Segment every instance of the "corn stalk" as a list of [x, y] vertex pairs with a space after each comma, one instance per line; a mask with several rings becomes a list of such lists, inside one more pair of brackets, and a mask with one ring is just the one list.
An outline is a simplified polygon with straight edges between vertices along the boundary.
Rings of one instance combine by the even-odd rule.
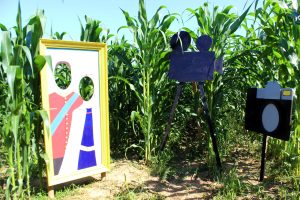
[[261, 87], [271, 80], [275, 80], [279, 81], [282, 87], [288, 87], [295, 88], [296, 98], [294, 102], [293, 115], [293, 121], [292, 132], [290, 141], [286, 142], [271, 138], [269, 143], [270, 147], [268, 153], [278, 160], [281, 159], [288, 169], [292, 169], [298, 177], [300, 173], [300, 122], [299, 116], [300, 110], [299, 105], [300, 86], [299, 82], [300, 76], [300, 64], [299, 60], [300, 54], [300, 27], [296, 22], [295, 17], [300, 9], [294, 1], [284, 1], [264, 0], [262, 7], [255, 7], [255, 12], [250, 13], [249, 21], [253, 21], [251, 24], [243, 23], [246, 33], [246, 37], [239, 37], [236, 52], [236, 56], [232, 56], [231, 64], [240, 68], [239, 73], [245, 77], [243, 81], [250, 86], [256, 86]]
[[8, 151], [7, 160], [8, 168], [7, 172], [6, 193], [6, 199], [21, 199], [30, 196], [30, 179], [35, 173], [36, 163], [39, 166], [40, 178], [43, 171], [43, 160], [40, 158], [43, 153], [42, 149], [39, 149], [42, 137], [40, 115], [47, 123], [47, 117], [45, 112], [40, 110], [40, 103], [39, 72], [45, 64], [46, 59], [38, 54], [38, 42], [43, 33], [45, 20], [43, 12], [39, 12], [33, 17], [30, 20], [26, 26], [22, 28], [21, 10], [19, 3], [17, 18], [16, 17], [17, 24], [13, 29], [17, 38], [11, 38], [11, 34], [4, 25], [0, 24], [1, 30], [1, 61], [0, 59], [1, 82], [7, 85], [6, 96], [5, 118], [1, 132], [5, 147]]
[[[217, 129], [218, 140], [224, 143], [226, 142], [224, 130], [226, 122], [224, 120], [224, 115], [220, 108], [233, 103], [226, 101], [226, 96], [228, 96], [228, 88], [230, 88], [235, 77], [231, 76], [231, 72], [226, 67], [228, 66], [227, 61], [231, 57], [232, 53], [230, 50], [234, 44], [233, 40], [235, 37], [234, 33], [237, 31], [246, 17], [252, 5], [252, 4], [239, 16], [231, 11], [234, 6], [227, 6], [220, 10], [218, 6], [214, 6], [211, 10], [207, 2], [195, 10], [188, 7], [187, 11], [196, 19], [198, 26], [196, 32], [188, 28], [183, 28], [190, 33], [195, 42], [200, 35], [209, 35], [213, 40], [213, 44], [210, 50], [216, 52], [216, 59], [220, 60], [224, 60], [224, 74], [223, 76], [217, 73], [214, 74], [214, 81], [206, 81], [205, 90], [208, 101], [208, 106], [214, 124]], [[213, 167], [214, 158], [211, 140], [207, 141], [209, 152], [207, 156], [207, 163], [211, 163]], [[198, 88], [193, 91], [198, 93]], [[220, 149], [224, 150], [227, 148], [225, 147]]]
[[137, 19], [130, 16], [128, 12], [122, 10], [128, 25], [120, 28], [121, 29], [125, 28], [131, 31], [134, 43], [130, 45], [132, 58], [128, 58], [127, 55], [118, 50], [114, 51], [116, 56], [121, 60], [126, 62], [127, 67], [130, 67], [133, 72], [133, 77], [129, 77], [125, 79], [118, 79], [118, 77], [111, 77], [127, 83], [135, 96], [137, 103], [135, 110], [131, 114], [131, 119], [136, 136], [143, 135], [139, 144], [135, 144], [130, 147], [137, 147], [144, 152], [144, 158], [146, 162], [150, 161], [157, 143], [157, 132], [158, 128], [161, 124], [156, 123], [162, 113], [160, 108], [161, 98], [164, 98], [164, 94], [168, 93], [166, 73], [166, 66], [162, 62], [165, 58], [165, 51], [168, 45], [166, 40], [168, 32], [168, 29], [176, 17], [172, 14], [168, 14], [160, 18], [160, 11], [166, 7], [163, 6], [159, 7], [153, 17], [149, 20], [145, 9], [144, 0], [139, 0], [139, 9]]

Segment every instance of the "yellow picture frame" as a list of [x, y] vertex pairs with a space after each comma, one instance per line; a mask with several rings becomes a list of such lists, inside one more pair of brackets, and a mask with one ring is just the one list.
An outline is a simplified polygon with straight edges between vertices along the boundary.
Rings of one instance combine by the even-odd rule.
[[[45, 148], [47, 158], [46, 162], [48, 182], [48, 186], [52, 186], [78, 179], [107, 172], [109, 170], [110, 160], [109, 125], [108, 94], [107, 49], [107, 45], [103, 43], [67, 41], [58, 40], [40, 39], [40, 54], [52, 57], [52, 67], [47, 62], [40, 73], [41, 77], [41, 83], [42, 103], [43, 109], [48, 113], [50, 125], [44, 125]], [[62, 62], [71, 63], [72, 84], [65, 90], [58, 88], [54, 83], [54, 70], [56, 63]], [[78, 84], [80, 79], [85, 76], [90, 76], [94, 85], [94, 93], [90, 101], [86, 101], [80, 99]], [[68, 92], [76, 95], [78, 106], [74, 109], [69, 107], [65, 113], [62, 112], [70, 100], [66, 101]], [[58, 144], [65, 135], [66, 141], [64, 147]], [[56, 127], [54, 125], [58, 118], [62, 116]], [[63, 157], [55, 157], [60, 155], [63, 151]], [[69, 131], [60, 131], [64, 128]], [[90, 166], [85, 164], [90, 162]], [[59, 101], [64, 98], [65, 101]], [[62, 126], [62, 129], [56, 128]], [[86, 110], [86, 114], [82, 114]], [[81, 140], [81, 144], [77, 142]]]

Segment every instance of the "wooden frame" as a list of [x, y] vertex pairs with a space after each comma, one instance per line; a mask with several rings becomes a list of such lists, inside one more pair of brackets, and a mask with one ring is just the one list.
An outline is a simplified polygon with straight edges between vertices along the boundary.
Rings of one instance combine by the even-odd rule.
[[[110, 157], [109, 136], [108, 86], [107, 71], [107, 48], [106, 44], [100, 43], [67, 41], [42, 39], [40, 41], [40, 49], [41, 55], [51, 56], [52, 62], [52, 67], [47, 62], [41, 72], [41, 79], [42, 101], [43, 109], [47, 111], [50, 124], [44, 126], [45, 146], [47, 158], [47, 167], [48, 187], [78, 179], [106, 172], [109, 170]], [[62, 89], [57, 86], [54, 76], [54, 68], [61, 62], [67, 63], [71, 70], [71, 84], [66, 89]], [[92, 97], [87, 102], [80, 96], [79, 85], [80, 80], [86, 76], [92, 79], [94, 87], [94, 92]]]

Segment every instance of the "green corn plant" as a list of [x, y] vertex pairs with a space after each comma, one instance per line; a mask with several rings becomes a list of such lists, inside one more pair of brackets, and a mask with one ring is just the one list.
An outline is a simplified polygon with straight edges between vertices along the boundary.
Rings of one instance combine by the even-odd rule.
[[48, 123], [46, 112], [40, 110], [40, 103], [39, 72], [45, 64], [46, 60], [43, 56], [38, 55], [38, 49], [39, 39], [43, 34], [45, 19], [43, 12], [39, 12], [31, 18], [26, 26], [22, 27], [21, 12], [20, 4], [19, 3], [17, 18], [17, 24], [13, 29], [17, 38], [11, 38], [11, 33], [7, 30], [5, 26], [1, 24], [1, 58], [0, 63], [1, 81], [7, 88], [5, 97], [5, 108], [3, 109], [5, 117], [2, 122], [1, 138], [3, 138], [4, 149], [7, 149], [7, 163], [8, 167], [7, 171], [6, 192], [6, 199], [21, 199], [30, 194], [30, 179], [36, 171], [36, 164], [39, 167], [40, 177], [42, 176], [43, 168], [43, 162], [41, 157], [44, 153], [40, 147], [42, 135], [40, 126], [41, 126], [40, 116], [44, 119], [44, 123]]
[[62, 40], [63, 40], [63, 37], [68, 33], [64, 32], [60, 33], [58, 32], [53, 33], [55, 34], [51, 34], [51, 39]]
[[300, 27], [296, 24], [295, 17], [298, 7], [292, 7], [292, 1], [282, 1], [264, 0], [262, 7], [256, 7], [255, 12], [250, 13], [252, 24], [245, 23], [243, 26], [246, 32], [246, 37], [239, 37], [237, 41], [236, 50], [236, 55], [228, 62], [235, 66], [239, 66], [239, 73], [244, 76], [245, 85], [263, 87], [267, 81], [274, 80], [279, 81], [282, 87], [290, 87], [295, 88], [296, 98], [294, 102], [293, 125], [291, 138], [289, 142], [285, 142], [274, 139], [269, 140], [270, 149], [268, 153], [276, 157], [276, 159], [281, 158], [292, 168], [296, 175], [299, 175], [300, 168], [299, 155], [300, 155], [299, 148], [299, 129], [299, 102], [299, 59], [300, 53], [299, 39]]
[[79, 86], [79, 90], [80, 94], [81, 95], [83, 99], [87, 101], [87, 100], [91, 99], [91, 98], [94, 93], [94, 87], [92, 79], [88, 77], [83, 77], [80, 82]]
[[[187, 11], [196, 19], [198, 26], [196, 32], [188, 28], [183, 28], [189, 32], [195, 41], [201, 35], [205, 34], [210, 36], [214, 40], [210, 50], [216, 52], [216, 59], [224, 63], [224, 74], [222, 75], [215, 73], [214, 76], [214, 80], [210, 82], [206, 82], [205, 90], [208, 101], [208, 106], [214, 123], [217, 128], [217, 132], [220, 131], [222, 132], [217, 134], [219, 140], [226, 136], [224, 133], [224, 125], [226, 122], [221, 120], [224, 118], [219, 108], [223, 106], [223, 102], [228, 105], [231, 103], [225, 100], [228, 95], [230, 90], [228, 88], [232, 85], [233, 77], [231, 76], [232, 70], [227, 69], [227, 61], [232, 54], [230, 49], [235, 45], [234, 43], [235, 33], [245, 19], [250, 9], [252, 4], [239, 16], [231, 11], [234, 6], [228, 6], [220, 10], [218, 6], [214, 6], [211, 11], [209, 3], [205, 3], [197, 9], [188, 8]], [[211, 142], [209, 140], [208, 145], [209, 152], [207, 159], [209, 163], [214, 162], [213, 154]], [[224, 138], [222, 142], [226, 141]], [[220, 149], [226, 149], [225, 147]]]
[[292, 136], [289, 142], [284, 142], [277, 140], [271, 140], [270, 143], [273, 154], [278, 155], [278, 153], [289, 163], [290, 163], [296, 175], [300, 175], [300, 137], [299, 126], [300, 122], [299, 117], [299, 103], [300, 87], [299, 83], [300, 73], [299, 64], [300, 48], [300, 27], [296, 24], [294, 16], [299, 9], [292, 1], [278, 1], [266, 0], [264, 3], [263, 8], [256, 10], [256, 15], [257, 19], [261, 25], [261, 32], [264, 36], [261, 40], [266, 47], [263, 52], [264, 59], [268, 60], [268, 63], [272, 71], [268, 70], [273, 75], [274, 79], [278, 80], [283, 87], [290, 87], [295, 88], [296, 98], [294, 104], [294, 120]]
[[133, 36], [134, 43], [130, 45], [132, 58], [127, 58], [128, 54], [124, 54], [121, 50], [115, 51], [117, 57], [121, 60], [126, 62], [125, 64], [134, 72], [133, 77], [119, 79], [120, 81], [127, 82], [128, 87], [132, 90], [137, 102], [137, 105], [131, 113], [131, 120], [133, 124], [133, 129], [138, 138], [142, 133], [142, 138], [139, 144], [135, 144], [130, 147], [137, 147], [144, 152], [144, 158], [146, 162], [149, 162], [157, 146], [158, 130], [162, 123], [159, 119], [162, 113], [164, 98], [168, 95], [169, 91], [167, 86], [169, 83], [166, 76], [166, 65], [162, 63], [165, 58], [165, 51], [168, 45], [166, 39], [168, 35], [168, 29], [173, 21], [175, 20], [175, 16], [171, 14], [168, 14], [160, 18], [160, 11], [166, 7], [163, 6], [159, 7], [153, 17], [149, 21], [143, 0], [139, 0], [139, 9], [137, 19], [130, 16], [128, 12], [122, 10], [128, 26], [121, 27], [120, 29], [129, 29]]
[[141, 138], [139, 137], [132, 131], [130, 115], [132, 110], [135, 110], [138, 103], [135, 92], [136, 92], [135, 88], [133, 84], [136, 71], [133, 67], [132, 58], [135, 52], [123, 35], [120, 41], [115, 40], [109, 45], [108, 52], [109, 56], [108, 63], [109, 99], [110, 121], [110, 136], [112, 148], [111, 149], [113, 154], [117, 156], [123, 156], [126, 148], [132, 144], [138, 143]]
[[81, 30], [80, 41], [99, 42], [105, 42], [111, 38], [112, 36], [113, 38], [113, 34], [110, 34], [110, 30], [108, 29], [105, 30], [101, 25], [101, 21], [90, 18], [86, 16], [85, 17], [86, 24], [84, 28], [83, 25], [80, 19], [79, 20], [81, 28]]

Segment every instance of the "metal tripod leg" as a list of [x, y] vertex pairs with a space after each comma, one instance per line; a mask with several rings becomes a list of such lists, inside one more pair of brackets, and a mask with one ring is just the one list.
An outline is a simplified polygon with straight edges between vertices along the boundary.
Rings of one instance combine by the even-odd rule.
[[209, 111], [207, 103], [207, 100], [205, 96], [204, 89], [204, 82], [198, 82], [199, 86], [200, 94], [203, 106], [204, 113], [206, 117], [206, 119], [208, 123], [210, 135], [212, 140], [213, 148], [216, 158], [217, 166], [220, 170], [222, 168], [218, 150], [217, 146], [217, 142], [216, 139], [212, 122]]
[[178, 86], [177, 87], [176, 95], [173, 103], [171, 111], [169, 117], [168, 122], [164, 135], [162, 142], [160, 146], [160, 152], [163, 151], [169, 136], [170, 131], [171, 127], [171, 123], [172, 123], [176, 107], [178, 103], [179, 98], [182, 90], [182, 88], [184, 84], [183, 82], [180, 82]]

